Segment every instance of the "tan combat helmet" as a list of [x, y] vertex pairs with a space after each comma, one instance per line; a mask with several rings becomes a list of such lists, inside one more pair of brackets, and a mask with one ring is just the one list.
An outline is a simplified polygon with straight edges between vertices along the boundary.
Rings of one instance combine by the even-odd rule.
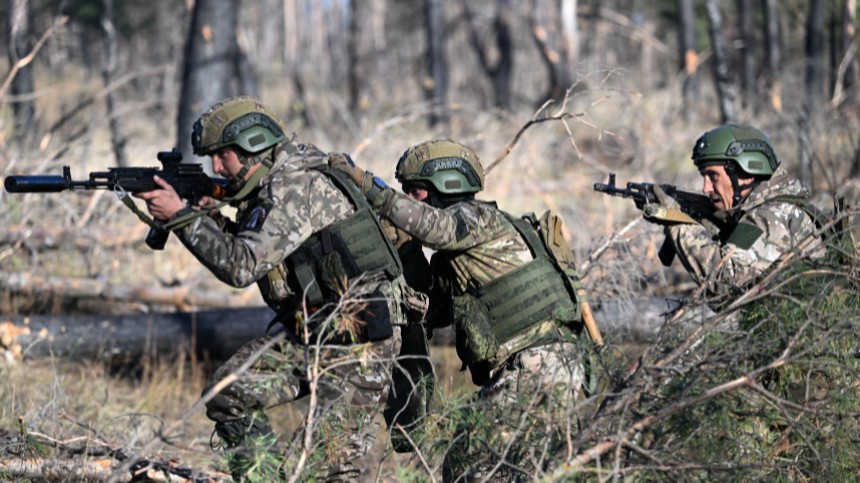
[[252, 155], [271, 147], [285, 139], [283, 123], [272, 110], [254, 98], [240, 96], [216, 103], [198, 119], [193, 128], [192, 137], [193, 154], [200, 156], [206, 156], [224, 147], [234, 146]]
[[395, 172], [396, 179], [404, 185], [419, 183], [433, 187], [441, 196], [456, 196], [476, 193], [482, 190], [484, 185], [484, 178], [483, 169], [477, 156], [471, 148], [448, 139], [424, 142], [408, 149], [399, 160]]

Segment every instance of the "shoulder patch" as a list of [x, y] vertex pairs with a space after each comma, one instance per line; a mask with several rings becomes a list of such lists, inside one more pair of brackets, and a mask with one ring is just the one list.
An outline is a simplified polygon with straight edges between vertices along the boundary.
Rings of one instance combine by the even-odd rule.
[[764, 232], [762, 229], [755, 225], [747, 223], [739, 223], [733, 231], [726, 241], [726, 243], [731, 243], [737, 246], [739, 249], [746, 250], [750, 249], [753, 245], [761, 236]]
[[265, 220], [270, 213], [273, 206], [273, 204], [269, 202], [264, 202], [250, 209], [247, 215], [242, 219], [240, 229], [242, 231], [253, 231], [259, 233], [261, 230]]

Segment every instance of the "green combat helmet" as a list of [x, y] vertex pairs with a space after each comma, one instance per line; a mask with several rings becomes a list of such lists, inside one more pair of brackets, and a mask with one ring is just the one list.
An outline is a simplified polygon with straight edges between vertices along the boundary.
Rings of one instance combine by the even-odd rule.
[[243, 165], [242, 170], [235, 176], [228, 190], [235, 193], [245, 184], [245, 177], [249, 169], [262, 161], [268, 154], [266, 150], [276, 145], [285, 139], [283, 123], [272, 110], [254, 98], [240, 96], [222, 101], [215, 104], [197, 120], [193, 127], [192, 136], [193, 154], [200, 156], [209, 156], [221, 148], [232, 147]]
[[728, 124], [707, 132], [697, 140], [693, 150], [692, 158], [697, 168], [715, 165], [726, 165], [731, 161], [737, 164], [738, 168], [748, 174], [758, 176], [769, 176], [773, 175], [779, 164], [770, 141], [763, 132], [751, 126], [740, 124]]
[[[697, 140], [693, 150], [692, 158], [697, 168], [701, 169], [705, 167], [719, 165], [725, 167], [733, 188], [733, 205], [737, 206], [742, 198], [742, 193], [745, 189], [752, 188], [760, 184], [761, 180], [770, 178], [775, 172], [779, 165], [771, 143], [763, 132], [751, 126], [743, 124], [728, 124], [709, 131], [704, 134]], [[756, 177], [751, 183], [739, 185], [737, 170]]]
[[477, 156], [473, 150], [467, 146], [446, 139], [425, 142], [408, 149], [399, 160], [395, 172], [396, 179], [403, 185], [418, 184], [435, 190], [440, 196], [448, 198], [475, 194], [483, 189], [484, 179], [483, 169]]

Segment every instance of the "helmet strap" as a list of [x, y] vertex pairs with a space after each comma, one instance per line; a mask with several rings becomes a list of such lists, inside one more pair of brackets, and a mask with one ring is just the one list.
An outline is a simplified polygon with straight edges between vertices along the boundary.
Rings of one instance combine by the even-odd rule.
[[725, 165], [725, 170], [732, 184], [733, 192], [732, 200], [733, 200], [732, 208], [736, 208], [740, 203], [743, 198], [742, 191], [749, 189], [754, 188], [760, 184], [761, 180], [755, 178], [749, 183], [741, 185], [739, 182], [737, 174], [737, 166], [735, 162], [730, 161]]
[[242, 165], [242, 167], [235, 177], [233, 177], [227, 188], [228, 194], [234, 195], [240, 191], [246, 184], [246, 176], [252, 167], [269, 158], [274, 159], [274, 152], [277, 145], [270, 150], [266, 150], [255, 156], [249, 157], [240, 149], [233, 149]]

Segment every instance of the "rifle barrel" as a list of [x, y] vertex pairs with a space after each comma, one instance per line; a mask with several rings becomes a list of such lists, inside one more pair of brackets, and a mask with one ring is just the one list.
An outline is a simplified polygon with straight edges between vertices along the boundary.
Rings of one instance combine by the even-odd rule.
[[44, 175], [20, 175], [16, 176], [7, 176], [4, 181], [5, 190], [12, 193], [49, 192], [58, 192], [63, 191], [67, 188], [66, 181], [62, 176]]

